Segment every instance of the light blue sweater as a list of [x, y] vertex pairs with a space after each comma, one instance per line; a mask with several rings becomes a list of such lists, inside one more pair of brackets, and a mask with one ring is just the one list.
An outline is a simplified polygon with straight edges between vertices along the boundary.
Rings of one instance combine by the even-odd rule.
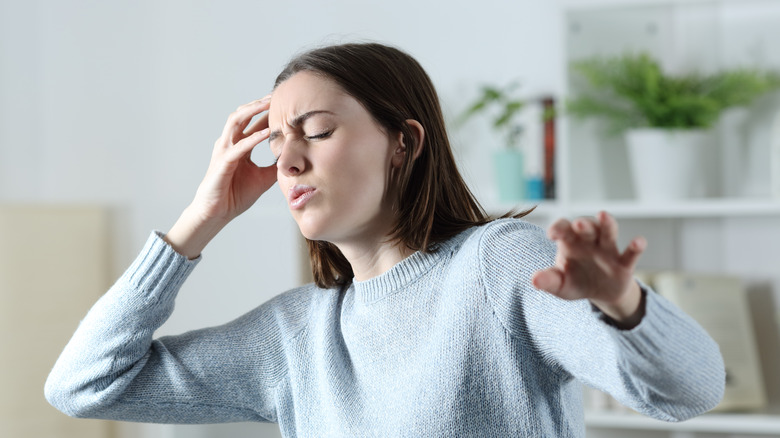
[[724, 389], [724, 368], [717, 344], [690, 318], [646, 287], [646, 316], [635, 329], [622, 331], [614, 327], [585, 300], [567, 302], [531, 287], [530, 275], [554, 262], [555, 246], [538, 227], [511, 218], [473, 228], [440, 245], [435, 254], [416, 253], [377, 278], [326, 291], [309, 285], [284, 293], [227, 325], [154, 340], [151, 335], [172, 313], [176, 293], [196, 264], [177, 254], [155, 233], [130, 268], [88, 313], [55, 365], [45, 386], [46, 397], [55, 407], [72, 416], [148, 422], [193, 423], [244, 421], [277, 421], [285, 437], [584, 437], [582, 397], [578, 380], [608, 392], [637, 411], [664, 420], [679, 421], [704, 412], [718, 404]]

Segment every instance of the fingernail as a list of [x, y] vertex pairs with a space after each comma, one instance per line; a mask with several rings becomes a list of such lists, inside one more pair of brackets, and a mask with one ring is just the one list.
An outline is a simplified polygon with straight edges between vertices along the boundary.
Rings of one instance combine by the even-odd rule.
[[270, 101], [271, 97], [270, 93], [269, 95], [266, 96], [262, 98], [257, 102], [261, 103], [266, 103]]

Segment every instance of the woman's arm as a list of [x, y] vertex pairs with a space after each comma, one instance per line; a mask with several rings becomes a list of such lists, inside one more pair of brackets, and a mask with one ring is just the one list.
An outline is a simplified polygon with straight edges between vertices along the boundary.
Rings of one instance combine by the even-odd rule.
[[[246, 379], [246, 369], [230, 372], [237, 356], [247, 349], [230, 343], [243, 337], [230, 334], [242, 329], [241, 323], [200, 331], [194, 339], [191, 334], [152, 341], [152, 334], [172, 313], [175, 297], [182, 283], [194, 267], [202, 250], [228, 222], [248, 209], [276, 180], [276, 166], [259, 167], [250, 160], [251, 151], [268, 136], [267, 112], [271, 100], [267, 97], [240, 107], [229, 117], [222, 134], [214, 146], [208, 170], [191, 203], [166, 235], [153, 234], [141, 253], [130, 268], [90, 311], [59, 358], [46, 383], [46, 397], [55, 406], [69, 415], [144, 421], [180, 422], [231, 421], [269, 418], [262, 390], [267, 383], [259, 382], [252, 386], [260, 391], [249, 405], [233, 391], [232, 379]], [[258, 121], [248, 126], [256, 115]]]
[[[628, 276], [628, 285], [635, 284], [640, 291], [638, 308], [628, 310], [627, 314], [641, 312], [641, 318], [622, 327], [620, 321], [606, 313], [584, 296], [564, 298], [535, 288], [532, 281], [539, 279], [538, 272], [549, 269], [572, 268], [559, 254], [554, 242], [546, 238], [539, 228], [520, 221], [507, 221], [494, 224], [485, 234], [481, 245], [483, 256], [483, 276], [489, 296], [493, 302], [496, 314], [513, 337], [529, 343], [561, 379], [576, 378], [588, 385], [610, 393], [622, 403], [644, 414], [668, 421], [678, 421], [700, 414], [714, 407], [721, 399], [725, 383], [725, 372], [718, 346], [696, 322], [666, 300]], [[596, 283], [605, 284], [604, 279], [588, 278]]]
[[[264, 321], [261, 312], [255, 311], [227, 325], [154, 340], [153, 333], [171, 315], [177, 291], [199, 260], [191, 261], [177, 253], [154, 233], [129, 269], [94, 306], [83, 320], [56, 363], [45, 385], [45, 397], [54, 406], [70, 416], [134, 421], [170, 423], [192, 423], [238, 421], [274, 421], [272, 388], [278, 377], [262, 371], [263, 363], [277, 362], [271, 357], [280, 354], [280, 348], [272, 348], [274, 321]], [[251, 352], [260, 353], [259, 349], [251, 347], [261, 335], [265, 348], [260, 358], [250, 358]]]

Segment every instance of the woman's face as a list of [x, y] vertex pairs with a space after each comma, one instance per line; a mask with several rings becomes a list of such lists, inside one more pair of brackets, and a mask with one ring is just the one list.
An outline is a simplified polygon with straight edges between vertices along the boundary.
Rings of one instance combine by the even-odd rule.
[[387, 189], [393, 158], [401, 144], [399, 135], [393, 140], [361, 104], [330, 80], [309, 72], [299, 72], [280, 84], [273, 93], [269, 112], [270, 148], [277, 160], [277, 179], [292, 214], [304, 236], [312, 240], [323, 240], [339, 245], [375, 241], [386, 237], [394, 221]]

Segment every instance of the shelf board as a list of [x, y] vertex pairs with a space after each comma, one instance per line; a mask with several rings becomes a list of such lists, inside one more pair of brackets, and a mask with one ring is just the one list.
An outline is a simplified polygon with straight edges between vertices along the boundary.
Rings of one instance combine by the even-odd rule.
[[760, 414], [738, 414], [710, 413], [682, 422], [665, 422], [633, 413], [595, 412], [585, 412], [585, 422], [588, 427], [611, 429], [651, 430], [664, 431], [708, 432], [726, 434], [751, 434], [780, 435], [780, 415]]
[[490, 205], [487, 209], [493, 214], [502, 214], [514, 208], [520, 210], [538, 206], [533, 214], [540, 216], [561, 216], [565, 217], [592, 216], [602, 210], [606, 211], [616, 218], [621, 219], [688, 218], [780, 216], [780, 199], [699, 199], [682, 201], [649, 203], [628, 200], [624, 201], [607, 200], [603, 201], [578, 201], [569, 203], [552, 201], [521, 201], [516, 204], [502, 203]]
[[578, 215], [594, 214], [600, 210], [604, 210], [619, 218], [683, 218], [706, 217], [728, 217], [780, 215], [780, 200], [748, 199], [699, 199], [682, 201], [649, 203], [632, 201], [579, 202], [570, 204], [568, 209], [571, 214]]
[[489, 214], [496, 215], [502, 215], [512, 210], [517, 211], [523, 211], [532, 208], [536, 208], [532, 214], [544, 216], [553, 216], [561, 214], [562, 211], [561, 204], [555, 201], [547, 200], [523, 200], [515, 203], [503, 202], [491, 202], [483, 204]]

